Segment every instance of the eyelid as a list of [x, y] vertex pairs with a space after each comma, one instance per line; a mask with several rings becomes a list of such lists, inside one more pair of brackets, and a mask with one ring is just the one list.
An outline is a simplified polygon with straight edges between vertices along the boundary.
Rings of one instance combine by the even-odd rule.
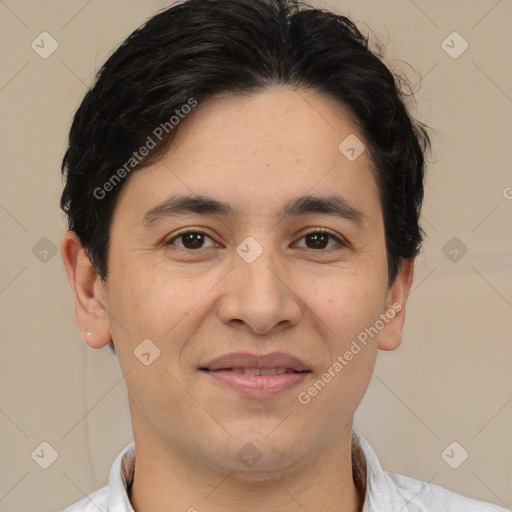
[[[335, 232], [327, 228], [313, 227], [302, 233], [301, 235], [294, 244], [300, 241], [309, 234], [318, 233], [326, 233], [338, 242], [338, 246], [349, 247], [350, 243], [342, 236]], [[174, 241], [184, 234], [193, 233], [201, 234], [211, 239], [215, 244], [220, 245], [211, 234], [210, 236], [207, 231], [203, 228], [188, 227], [174, 234], [170, 238], [165, 241], [163, 245], [174, 245]], [[197, 252], [203, 249], [207, 249], [210, 247], [204, 247], [197, 249], [188, 249], [175, 246], [186, 251]], [[327, 252], [336, 248], [335, 248], [318, 250], [310, 249], [316, 252]]]
[[[210, 238], [212, 241], [218, 245], [220, 245], [215, 239], [215, 238], [206, 231], [205, 232], [205, 228], [194, 227], [188, 227], [174, 234], [169, 238], [164, 239], [163, 245], [174, 245], [173, 243], [176, 239], [185, 234], [192, 233], [198, 233]], [[186, 249], [180, 248], [187, 251], [191, 249]], [[199, 248], [194, 251], [200, 250]]]
[[[350, 246], [350, 243], [341, 235], [327, 228], [323, 228], [317, 227], [319, 228], [311, 228], [307, 231], [302, 234], [297, 241], [299, 241], [309, 234], [318, 233], [325, 233], [329, 235], [337, 241], [338, 245], [348, 247]], [[328, 248], [323, 250], [317, 250], [317, 252], [326, 252], [330, 250]], [[330, 249], [335, 249], [334, 247]]]

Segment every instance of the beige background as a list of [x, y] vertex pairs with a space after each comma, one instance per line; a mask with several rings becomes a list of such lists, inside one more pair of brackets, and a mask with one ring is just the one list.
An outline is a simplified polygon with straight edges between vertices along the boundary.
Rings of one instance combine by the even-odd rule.
[[[418, 90], [415, 114], [438, 132], [433, 135], [435, 153], [428, 177], [423, 223], [429, 237], [418, 260], [403, 344], [395, 353], [380, 353], [373, 382], [356, 416], [356, 428], [371, 441], [386, 469], [448, 487], [465, 495], [512, 507], [512, 188], [510, 122], [512, 111], [512, 77], [510, 61], [512, 4], [509, 0], [437, 0], [355, 1], [335, 0], [319, 4], [353, 16], [358, 22], [366, 23], [387, 46], [389, 63], [406, 72]], [[0, 81], [1, 123], [1, 162], [0, 219], [2, 230], [2, 262], [0, 269], [2, 348], [0, 360], [0, 511], [55, 511], [107, 483], [109, 469], [116, 455], [132, 438], [124, 384], [115, 358], [108, 350], [94, 351], [83, 344], [75, 325], [73, 300], [59, 254], [52, 255], [51, 246], [58, 246], [66, 226], [57, 204], [61, 193], [60, 165], [72, 116], [100, 65], [123, 39], [152, 14], [170, 3], [162, 1], [80, 0], [56, 1], [0, 0], [2, 72]], [[44, 471], [32, 460], [31, 453], [44, 440], [59, 452], [56, 462]], [[469, 452], [469, 458], [457, 469], [449, 468], [440, 455], [453, 440]], [[48, 31], [60, 46], [48, 59], [42, 59], [30, 46], [42, 31]], [[469, 43], [469, 48], [455, 60], [441, 48], [441, 42], [455, 30]], [[450, 261], [442, 250], [453, 236], [468, 249], [458, 262]]]

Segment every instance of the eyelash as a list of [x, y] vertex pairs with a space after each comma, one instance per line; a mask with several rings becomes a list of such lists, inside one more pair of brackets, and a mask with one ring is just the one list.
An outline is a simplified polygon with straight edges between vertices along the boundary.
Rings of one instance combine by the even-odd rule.
[[[305, 249], [317, 252], [325, 252], [329, 251], [334, 250], [348, 246], [348, 243], [331, 231], [325, 228], [316, 228], [302, 235], [302, 237], [298, 240], [301, 240], [307, 236], [312, 234], [323, 233], [328, 235], [337, 242], [340, 247], [336, 247], [328, 249], [311, 249], [306, 247]], [[167, 245], [174, 245], [173, 242], [183, 236], [191, 233], [204, 235], [212, 240], [214, 239], [205, 232], [199, 229], [189, 229], [179, 233], [175, 235], [164, 244]], [[193, 252], [197, 252], [203, 249], [208, 249], [203, 247], [197, 249], [189, 249], [182, 247], [177, 248], [187, 251]]]

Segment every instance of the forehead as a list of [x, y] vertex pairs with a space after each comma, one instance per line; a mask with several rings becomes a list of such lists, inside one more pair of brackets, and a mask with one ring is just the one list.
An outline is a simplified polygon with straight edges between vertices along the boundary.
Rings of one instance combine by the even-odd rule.
[[336, 194], [349, 195], [349, 202], [365, 204], [377, 200], [377, 192], [372, 169], [372, 163], [367, 151], [352, 161], [342, 150], [344, 141], [348, 140], [364, 147], [363, 138], [350, 111], [338, 102], [314, 91], [277, 88], [255, 94], [242, 96], [228, 95], [218, 96], [201, 103], [181, 121], [175, 138], [167, 154], [160, 160], [147, 168], [134, 172], [124, 186], [118, 201], [123, 203], [123, 196], [130, 196], [134, 203], [150, 208], [172, 194], [198, 194], [210, 196], [232, 204], [238, 211], [255, 206], [260, 215], [281, 210], [282, 204], [299, 196]]
[[276, 87], [250, 94], [221, 94], [200, 103], [196, 109], [181, 122], [174, 144], [174, 149], [178, 150], [182, 144], [190, 145], [215, 144], [221, 145], [232, 144], [244, 144], [254, 149], [258, 146], [263, 150], [269, 146], [279, 146], [284, 149], [289, 146], [313, 150], [337, 148], [340, 136], [358, 132], [357, 122], [347, 107], [324, 94], [308, 89], [293, 89], [289, 87]]

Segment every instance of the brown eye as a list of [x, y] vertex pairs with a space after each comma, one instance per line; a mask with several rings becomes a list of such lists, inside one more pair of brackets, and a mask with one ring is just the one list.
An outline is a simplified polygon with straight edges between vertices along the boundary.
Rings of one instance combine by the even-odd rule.
[[[340, 238], [331, 233], [327, 231], [319, 230], [321, 231], [315, 231], [308, 233], [301, 238], [301, 240], [305, 240], [305, 248], [314, 250], [331, 249], [337, 246], [344, 246], [344, 244]], [[328, 247], [330, 240], [336, 241], [335, 246]]]
[[[184, 249], [191, 250], [195, 250], [203, 248], [204, 242], [208, 239], [213, 241], [211, 237], [206, 234], [206, 233], [198, 231], [187, 231], [179, 234], [172, 238], [168, 243], [170, 245], [176, 245]], [[177, 240], [181, 240], [181, 245], [173, 243]]]
[[[305, 236], [307, 248], [320, 249], [324, 249], [328, 244], [330, 235], [323, 233], [312, 233]], [[309, 241], [311, 245], [307, 245]]]

